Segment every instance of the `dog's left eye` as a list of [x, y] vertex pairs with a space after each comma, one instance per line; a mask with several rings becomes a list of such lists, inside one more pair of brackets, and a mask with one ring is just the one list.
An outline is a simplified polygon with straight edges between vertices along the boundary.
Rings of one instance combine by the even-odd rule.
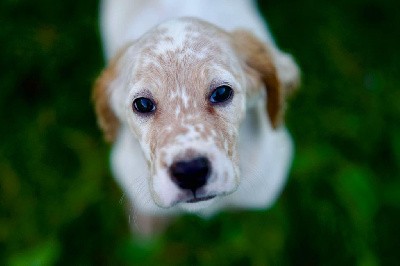
[[220, 103], [224, 102], [228, 100], [232, 97], [233, 93], [233, 92], [232, 88], [226, 85], [224, 85], [216, 88], [212, 93], [210, 97], [210, 101], [213, 103]]
[[146, 113], [153, 112], [155, 109], [155, 105], [152, 100], [149, 99], [144, 97], [140, 97], [140, 98], [135, 99], [133, 103], [133, 107], [137, 112], [142, 113]]

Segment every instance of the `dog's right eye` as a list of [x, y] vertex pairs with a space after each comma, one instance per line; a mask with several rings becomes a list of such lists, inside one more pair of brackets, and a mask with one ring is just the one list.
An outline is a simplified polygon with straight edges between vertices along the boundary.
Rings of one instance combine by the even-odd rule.
[[226, 85], [222, 85], [222, 86], [217, 87], [212, 93], [210, 97], [210, 101], [215, 104], [225, 102], [231, 98], [233, 94], [233, 92], [232, 88]]
[[133, 107], [137, 112], [142, 113], [148, 113], [153, 112], [156, 108], [156, 107], [152, 100], [149, 99], [144, 97], [140, 97], [140, 98], [135, 99], [133, 103]]

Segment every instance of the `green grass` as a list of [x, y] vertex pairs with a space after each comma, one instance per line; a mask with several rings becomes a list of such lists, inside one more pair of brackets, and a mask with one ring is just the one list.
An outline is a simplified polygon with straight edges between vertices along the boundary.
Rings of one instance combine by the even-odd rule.
[[388, 0], [317, 1], [305, 0], [295, 2], [287, 0], [262, 2], [260, 6], [280, 46], [294, 55], [302, 68], [302, 88], [291, 101], [286, 122], [296, 142], [296, 156], [288, 184], [279, 200], [271, 210], [253, 212], [224, 212], [207, 221], [189, 215], [178, 219], [163, 236], [145, 244], [131, 238], [122, 193], [113, 180], [108, 167], [108, 146], [104, 144], [96, 124], [90, 101], [91, 85], [104, 64], [98, 30], [97, 1], [3, 0], [0, 4], [1, 81], [0, 86], [0, 210], [0, 265], [114, 265], [119, 264], [174, 265], [397, 265], [399, 260], [400, 232], [400, 103], [399, 3]]

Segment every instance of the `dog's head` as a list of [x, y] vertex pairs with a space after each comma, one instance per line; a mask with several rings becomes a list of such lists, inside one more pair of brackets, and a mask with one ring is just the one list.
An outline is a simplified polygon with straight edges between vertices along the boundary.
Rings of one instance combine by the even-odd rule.
[[113, 141], [121, 124], [130, 128], [131, 132], [140, 144], [151, 174], [148, 181], [150, 192], [155, 203], [160, 207], [167, 208], [180, 204], [187, 206], [200, 201], [212, 202], [213, 198], [229, 194], [236, 190], [240, 182], [237, 144], [240, 124], [245, 115], [248, 98], [261, 97], [267, 98], [267, 110], [272, 127], [278, 127], [282, 118], [285, 89], [293, 86], [296, 79], [285, 80], [278, 75], [276, 60], [272, 51], [251, 34], [245, 31], [226, 32], [206, 22], [189, 18], [182, 18], [163, 23], [121, 50], [98, 79], [94, 89], [94, 97], [99, 123], [109, 141]]

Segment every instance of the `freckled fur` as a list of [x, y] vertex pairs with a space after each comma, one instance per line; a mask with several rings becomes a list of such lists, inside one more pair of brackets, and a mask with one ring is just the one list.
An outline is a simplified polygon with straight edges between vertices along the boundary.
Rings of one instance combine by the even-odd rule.
[[[283, 126], [283, 119], [285, 99], [299, 85], [299, 71], [291, 57], [278, 49], [255, 11], [251, 1], [245, 0], [227, 1], [193, 0], [189, 3], [161, 0], [152, 0], [140, 2], [133, 0], [103, 0], [102, 8], [103, 32], [107, 56], [112, 59], [109, 65], [96, 82], [93, 92], [93, 97], [98, 120], [106, 139], [115, 141], [111, 157], [114, 174], [132, 202], [137, 216], [147, 218], [135, 220], [142, 221], [157, 216], [174, 215], [182, 211], [199, 212], [204, 215], [209, 215], [227, 206], [239, 208], [265, 208], [273, 203], [283, 186], [291, 159], [292, 147], [290, 137]], [[218, 195], [212, 200], [193, 204], [184, 202], [194, 196], [191, 192], [180, 189], [171, 180], [168, 169], [174, 161], [190, 158], [205, 156], [211, 162], [212, 170], [207, 184], [196, 192], [197, 196]], [[233, 99], [221, 105], [214, 105], [209, 102], [209, 95], [215, 87], [227, 83], [234, 89]], [[141, 115], [132, 110], [132, 102], [136, 97], [150, 97], [156, 105], [156, 111], [152, 114]], [[146, 17], [152, 17], [151, 6], [161, 7], [179, 17], [162, 23], [162, 14], [157, 23], [141, 18], [141, 6]], [[246, 20], [236, 20], [230, 17], [220, 20], [218, 9], [232, 8]], [[216, 6], [205, 13], [195, 13], [205, 5]], [[137, 10], [131, 11], [131, 1], [135, 2]], [[149, 25], [143, 32], [139, 25]], [[145, 232], [152, 233], [151, 228], [146, 228]], [[121, 28], [126, 28], [126, 32], [122, 34]]]

